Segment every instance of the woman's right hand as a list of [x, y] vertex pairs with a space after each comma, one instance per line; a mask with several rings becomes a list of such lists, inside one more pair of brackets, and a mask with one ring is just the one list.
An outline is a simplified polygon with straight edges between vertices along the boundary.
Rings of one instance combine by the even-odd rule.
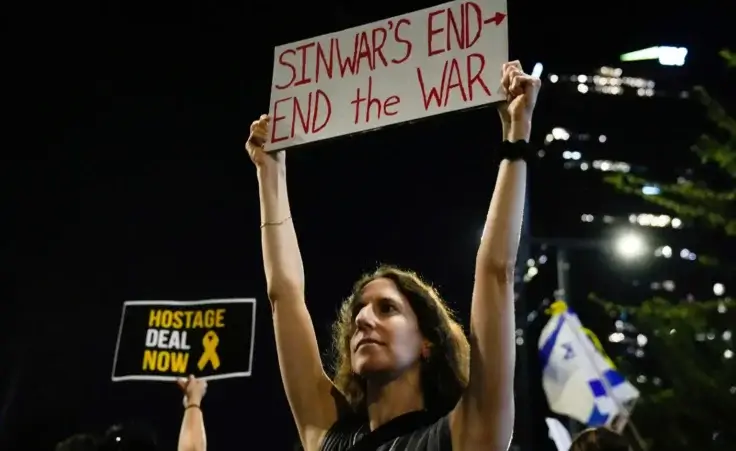
[[265, 146], [268, 141], [270, 120], [269, 116], [265, 114], [251, 124], [249, 137], [245, 145], [245, 147], [251, 159], [256, 166], [258, 170], [264, 170], [277, 169], [285, 165], [285, 154], [283, 151], [271, 152], [265, 152]]

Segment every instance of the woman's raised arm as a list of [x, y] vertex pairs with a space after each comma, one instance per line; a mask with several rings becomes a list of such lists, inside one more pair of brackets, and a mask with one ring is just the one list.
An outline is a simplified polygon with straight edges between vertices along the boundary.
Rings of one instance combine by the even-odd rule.
[[[527, 169], [525, 160], [506, 155], [501, 163], [476, 259], [475, 282], [471, 310], [471, 326], [470, 335], [471, 353], [469, 386], [451, 416], [451, 426], [454, 448], [459, 451], [480, 449], [495, 450], [507, 450], [510, 443], [514, 424], [514, 402], [513, 383], [515, 367], [515, 327], [513, 278], [520, 237], [525, 197]], [[512, 151], [524, 152], [523, 142], [528, 142], [531, 128], [531, 118], [540, 85], [540, 81], [523, 73], [518, 62], [504, 64], [502, 82], [508, 101], [501, 106], [506, 140], [519, 143], [519, 147], [511, 147]]]
[[333, 397], [335, 389], [323, 369], [313, 324], [304, 300], [304, 275], [301, 256], [291, 215], [287, 189], [285, 161], [284, 152], [266, 153], [263, 148], [268, 136], [269, 118], [264, 115], [253, 123], [246, 148], [257, 169], [260, 201], [263, 262], [269, 299], [271, 303], [280, 371], [288, 400], [305, 450], [317, 450], [324, 434], [337, 419], [336, 401]]
[[181, 378], [176, 383], [184, 393], [184, 414], [180, 428], [178, 447], [178, 451], [206, 451], [207, 447], [206, 433], [201, 405], [207, 389], [207, 382], [190, 375], [188, 379]]

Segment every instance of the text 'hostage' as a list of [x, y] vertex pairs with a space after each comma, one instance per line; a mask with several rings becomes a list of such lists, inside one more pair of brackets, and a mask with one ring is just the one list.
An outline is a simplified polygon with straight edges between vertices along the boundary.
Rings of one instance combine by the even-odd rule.
[[282, 46], [276, 47], [269, 114], [272, 118], [269, 150], [276, 150], [448, 112], [474, 107], [500, 100], [496, 94], [500, 81], [500, 65], [508, 59], [508, 44], [505, 0], [476, 0], [452, 2], [390, 19]]
[[220, 358], [217, 352], [219, 338], [215, 330], [225, 328], [225, 320], [226, 308], [201, 310], [182, 310], [152, 309], [149, 313], [148, 327], [145, 338], [145, 348], [143, 352], [142, 367], [143, 372], [148, 372], [190, 374], [189, 361], [192, 348], [188, 341], [189, 337], [188, 332], [195, 329], [207, 329], [201, 340], [202, 351], [196, 365], [201, 372], [208, 364], [216, 371], [220, 365]]

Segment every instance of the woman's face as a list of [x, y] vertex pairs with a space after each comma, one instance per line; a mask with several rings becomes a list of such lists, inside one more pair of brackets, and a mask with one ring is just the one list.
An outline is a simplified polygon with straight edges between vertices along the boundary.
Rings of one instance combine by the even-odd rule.
[[417, 318], [409, 303], [392, 280], [385, 278], [378, 278], [366, 284], [354, 309], [355, 329], [350, 343], [352, 371], [364, 377], [378, 373], [398, 375], [417, 363], [423, 351], [424, 341], [418, 326]]

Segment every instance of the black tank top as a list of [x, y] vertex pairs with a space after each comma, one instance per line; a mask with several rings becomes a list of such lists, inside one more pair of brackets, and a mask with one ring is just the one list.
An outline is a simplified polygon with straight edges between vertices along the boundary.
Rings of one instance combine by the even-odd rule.
[[438, 419], [425, 412], [412, 412], [398, 417], [371, 432], [367, 421], [364, 417], [350, 416], [339, 420], [330, 428], [325, 436], [320, 451], [350, 451], [354, 450], [367, 451], [452, 451], [452, 446], [448, 415], [443, 416]]

